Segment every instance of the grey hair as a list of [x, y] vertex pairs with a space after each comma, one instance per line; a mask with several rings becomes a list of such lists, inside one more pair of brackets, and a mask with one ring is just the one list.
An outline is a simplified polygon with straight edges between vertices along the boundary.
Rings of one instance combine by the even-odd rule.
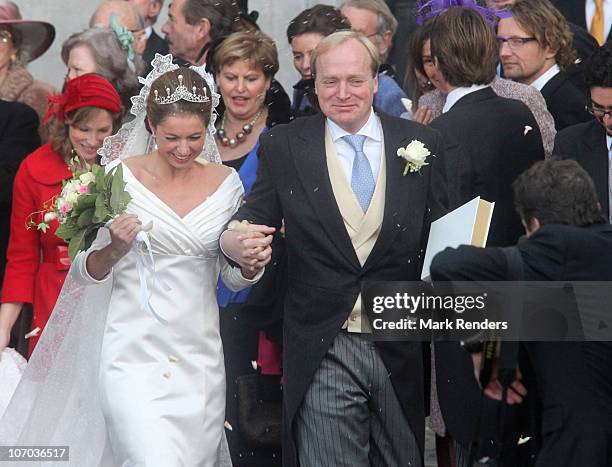
[[127, 53], [122, 47], [113, 31], [105, 28], [90, 28], [78, 33], [73, 34], [63, 43], [61, 53], [62, 59], [67, 66], [70, 51], [77, 46], [86, 46], [91, 52], [97, 66], [96, 72], [109, 81], [121, 96], [125, 112], [129, 110], [131, 96], [136, 95], [140, 86], [138, 80], [138, 75], [144, 71], [144, 62], [137, 53], [134, 57], [134, 70], [131, 69], [128, 62]]
[[387, 31], [391, 31], [392, 35], [394, 36], [397, 30], [398, 22], [386, 3], [382, 0], [345, 0], [339, 8], [341, 9], [346, 6], [372, 11], [374, 13], [378, 15], [378, 21], [377, 34], [382, 35]]

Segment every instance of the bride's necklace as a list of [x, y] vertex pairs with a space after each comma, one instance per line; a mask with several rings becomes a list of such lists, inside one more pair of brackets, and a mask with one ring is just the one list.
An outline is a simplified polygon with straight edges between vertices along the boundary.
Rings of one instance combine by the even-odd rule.
[[263, 112], [265, 107], [262, 107], [255, 115], [253, 119], [242, 127], [242, 131], [239, 131], [235, 136], [235, 138], [229, 138], [226, 133], [225, 128], [225, 121], [226, 114], [225, 112], [222, 118], [221, 125], [216, 134], [221, 143], [222, 146], [234, 148], [235, 147], [246, 140], [247, 135], [251, 133], [255, 124]]

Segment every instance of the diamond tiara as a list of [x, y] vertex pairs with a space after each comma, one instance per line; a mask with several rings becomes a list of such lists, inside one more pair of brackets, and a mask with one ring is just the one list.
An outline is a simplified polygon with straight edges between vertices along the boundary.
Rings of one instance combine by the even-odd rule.
[[166, 89], [166, 96], [160, 96], [158, 90], [154, 90], [154, 101], [158, 104], [171, 104], [181, 100], [198, 103], [210, 102], [210, 98], [208, 97], [206, 88], [202, 87], [203, 94], [197, 92], [197, 87], [193, 85], [191, 93], [183, 83], [183, 75], [177, 75], [179, 83], [173, 93], [168, 86]]

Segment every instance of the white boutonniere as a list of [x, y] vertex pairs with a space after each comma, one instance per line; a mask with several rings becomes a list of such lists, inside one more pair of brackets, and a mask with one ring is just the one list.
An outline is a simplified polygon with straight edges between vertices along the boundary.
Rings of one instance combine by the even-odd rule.
[[419, 172], [423, 166], [430, 165], [426, 161], [427, 157], [431, 155], [430, 151], [427, 149], [423, 143], [417, 140], [413, 140], [404, 148], [400, 148], [396, 151], [398, 156], [406, 160], [406, 164], [403, 172], [403, 176], [406, 176], [408, 172]]

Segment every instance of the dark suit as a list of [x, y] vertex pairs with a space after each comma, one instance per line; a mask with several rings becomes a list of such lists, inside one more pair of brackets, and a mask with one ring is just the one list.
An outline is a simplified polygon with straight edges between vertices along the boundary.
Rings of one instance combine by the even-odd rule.
[[560, 131], [565, 128], [572, 125], [591, 120], [592, 118], [585, 108], [586, 102], [586, 94], [578, 89], [571, 81], [569, 76], [565, 72], [561, 71], [547, 82], [541, 90], [541, 92], [546, 102], [547, 108], [554, 118], [556, 131]]
[[164, 39], [157, 34], [153, 28], [151, 34], [147, 40], [146, 46], [143, 55], [143, 59], [145, 63], [145, 69], [142, 76], [146, 76], [152, 69], [151, 63], [154, 58], [156, 53], [163, 55], [169, 54], [169, 48], [168, 44], [165, 39]]
[[572, 44], [578, 56], [577, 63], [574, 63], [565, 70], [570, 77], [573, 84], [580, 90], [585, 93], [587, 92], [588, 88], [584, 79], [584, 73], [586, 65], [592, 53], [599, 48], [599, 44], [587, 30], [573, 23], [569, 23], [570, 29], [573, 35]]
[[[516, 177], [535, 162], [544, 159], [544, 152], [540, 132], [532, 114], [524, 104], [518, 101], [497, 96], [491, 88], [487, 87], [469, 94], [458, 100], [450, 110], [434, 120], [430, 126], [441, 131], [446, 143], [446, 162], [448, 174], [449, 193], [452, 207], [456, 207], [478, 196], [496, 203], [488, 239], [488, 245], [502, 246], [514, 244], [522, 233], [522, 226], [519, 218], [514, 211], [511, 185]], [[525, 126], [533, 128], [525, 134]]]
[[39, 120], [35, 111], [30, 107], [22, 103], [2, 101], [0, 99], [0, 219], [2, 219], [0, 230], [0, 283], [3, 276], [6, 262], [6, 251], [8, 243], [13, 181], [18, 168], [23, 159], [40, 145], [40, 139], [38, 135]]
[[556, 134], [553, 154], [574, 159], [586, 170], [593, 180], [598, 197], [604, 215], [607, 221], [610, 213], [609, 198], [609, 175], [607, 139], [604, 127], [592, 117], [591, 121], [572, 126]]
[[[573, 23], [589, 31], [591, 25], [586, 23], [586, 17], [585, 0], [552, 0], [552, 2], [555, 6], [564, 16], [568, 22]], [[609, 30], [606, 38], [606, 42], [609, 42], [612, 36]]]
[[[383, 223], [376, 242], [364, 265], [360, 265], [334, 196], [327, 168], [325, 143], [325, 116], [318, 114], [276, 127], [261, 138], [260, 164], [255, 185], [246, 203], [234, 218], [280, 227], [281, 219], [285, 219], [289, 280], [284, 312], [284, 423], [283, 465], [289, 467], [297, 465], [294, 434], [294, 420], [315, 373], [353, 308], [363, 282], [377, 280], [416, 280], [420, 277], [422, 257], [431, 221], [446, 212], [446, 186], [442, 140], [437, 132], [416, 123], [380, 114], [386, 153], [386, 185]], [[397, 396], [422, 452], [424, 441], [424, 424], [423, 367], [421, 345], [416, 342], [376, 343]], [[404, 163], [396, 154], [397, 149], [410, 143], [414, 139], [420, 140], [436, 157], [417, 174], [403, 175]]]
[[[542, 404], [541, 421], [542, 446], [536, 461], [536, 467], [577, 467], [588, 466], [597, 467], [612, 466], [612, 344], [604, 342], [534, 342], [525, 344], [527, 356], [536, 378], [536, 386], [527, 387], [533, 397], [536, 393]], [[612, 281], [612, 229], [610, 225], [601, 224], [583, 228], [561, 225], [547, 225], [517, 246], [523, 259], [525, 279], [540, 281]], [[463, 245], [457, 249], [448, 249], [436, 256], [431, 266], [432, 278], [441, 281], [486, 281], [507, 280], [507, 262], [504, 253], [498, 248], [481, 249]], [[476, 385], [473, 374], [465, 381], [466, 374], [460, 372], [450, 375], [452, 383], [442, 380], [438, 386], [439, 395], [447, 394], [458, 409], [468, 406], [477, 406], [479, 398], [467, 397], [465, 389]], [[458, 363], [437, 359], [435, 364], [445, 366], [450, 373], [459, 366], [467, 365], [471, 369], [472, 364], [468, 354], [464, 352], [463, 361]], [[485, 397], [489, 403], [494, 402]]]

